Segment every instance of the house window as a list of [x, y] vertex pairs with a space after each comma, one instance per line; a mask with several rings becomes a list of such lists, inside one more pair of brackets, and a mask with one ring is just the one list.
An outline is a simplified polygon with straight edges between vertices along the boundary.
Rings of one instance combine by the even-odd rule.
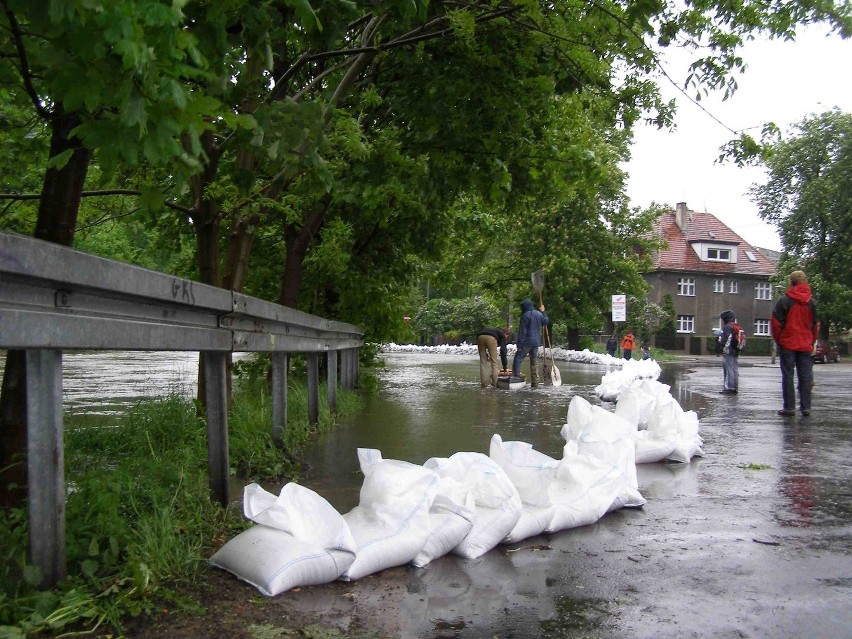
[[732, 281], [729, 281], [729, 293], [734, 294], [738, 294], [738, 282], [734, 280], [730, 280]]
[[727, 262], [731, 261], [731, 253], [730, 249], [712, 248], [707, 248], [707, 260], [723, 261]]
[[679, 278], [678, 283], [678, 295], [683, 296], [695, 296], [695, 278]]
[[677, 320], [678, 326], [677, 331], [680, 333], [694, 333], [694, 315], [678, 315]]
[[754, 335], [759, 335], [768, 336], [770, 333], [770, 323], [769, 319], [754, 319]]
[[724, 280], [719, 279], [715, 279], [717, 280], [714, 280], [714, 287], [713, 292], [716, 293], [720, 293], [724, 292]]
[[771, 300], [771, 284], [767, 282], [760, 282], [755, 285], [755, 299], [764, 300]]

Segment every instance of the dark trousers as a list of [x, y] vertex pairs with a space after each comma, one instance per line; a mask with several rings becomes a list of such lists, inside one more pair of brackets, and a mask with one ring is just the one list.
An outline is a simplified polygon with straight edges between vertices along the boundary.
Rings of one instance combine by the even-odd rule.
[[780, 366], [782, 374], [782, 385], [783, 407], [787, 410], [795, 410], [796, 403], [793, 377], [794, 369], [798, 379], [799, 402], [801, 410], [811, 410], [811, 395], [813, 383], [813, 359], [810, 351], [803, 352], [787, 350], [780, 348]]

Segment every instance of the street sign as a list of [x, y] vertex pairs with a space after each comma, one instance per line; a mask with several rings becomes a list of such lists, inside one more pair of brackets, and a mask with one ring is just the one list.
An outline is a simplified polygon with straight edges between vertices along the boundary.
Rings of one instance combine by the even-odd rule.
[[626, 321], [626, 295], [622, 294], [615, 295], [612, 295], [612, 322], [622, 322]]

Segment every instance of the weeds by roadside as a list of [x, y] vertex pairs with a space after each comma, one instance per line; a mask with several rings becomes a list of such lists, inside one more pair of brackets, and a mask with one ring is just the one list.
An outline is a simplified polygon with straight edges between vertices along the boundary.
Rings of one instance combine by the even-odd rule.
[[[183, 610], [200, 610], [202, 605], [179, 595], [182, 586], [197, 577], [206, 556], [247, 525], [239, 512], [212, 504], [207, 479], [206, 429], [192, 402], [176, 396], [143, 402], [121, 417], [69, 416], [65, 427], [66, 527], [68, 578], [51, 591], [38, 589], [41, 578], [37, 567], [27, 564], [28, 531], [26, 511], [18, 509], [0, 511], [0, 639], [22, 639], [33, 634], [54, 634], [107, 628], [120, 633], [123, 618], [146, 613], [164, 605]], [[229, 446], [232, 474], [249, 480], [280, 479], [282, 483], [299, 478], [301, 452], [318, 432], [333, 425], [336, 417], [327, 410], [324, 388], [321, 393], [319, 425], [307, 424], [307, 394], [304, 384], [291, 379], [288, 390], [288, 426], [282, 451], [271, 440], [271, 404], [264, 377], [244, 375], [237, 388], [234, 405], [229, 417]], [[337, 414], [353, 413], [361, 403], [356, 393], [338, 392]]]

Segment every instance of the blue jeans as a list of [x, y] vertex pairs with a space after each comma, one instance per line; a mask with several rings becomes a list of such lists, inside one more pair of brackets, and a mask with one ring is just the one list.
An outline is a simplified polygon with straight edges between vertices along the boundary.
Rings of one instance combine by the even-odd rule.
[[780, 366], [782, 374], [782, 386], [783, 408], [787, 410], [795, 410], [796, 405], [793, 379], [794, 369], [797, 375], [798, 380], [799, 402], [801, 410], [811, 410], [811, 393], [813, 385], [813, 359], [810, 351], [803, 352], [787, 350], [780, 348]]
[[522, 362], [528, 355], [530, 359], [531, 377], [531, 385], [538, 385], [538, 379], [536, 363], [539, 346], [529, 346], [527, 347], [519, 347], [516, 351], [513, 361], [513, 376], [517, 377], [520, 373]]

